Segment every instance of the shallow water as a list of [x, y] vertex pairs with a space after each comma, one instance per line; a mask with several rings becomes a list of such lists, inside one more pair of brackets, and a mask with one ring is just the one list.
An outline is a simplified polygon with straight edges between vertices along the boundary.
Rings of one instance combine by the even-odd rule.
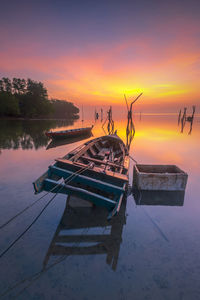
[[[106, 219], [107, 212], [102, 209], [93, 209], [83, 205], [66, 212], [66, 196], [62, 195], [57, 196], [33, 226], [0, 260], [0, 294], [3, 299], [52, 299], [119, 299], [200, 299], [200, 289], [199, 279], [200, 275], [200, 217], [199, 195], [200, 191], [199, 179], [200, 169], [200, 121], [197, 116], [190, 135], [188, 123], [182, 132], [178, 125], [176, 116], [135, 116], [135, 123], [136, 133], [131, 146], [131, 155], [138, 163], [155, 164], [175, 164], [188, 173], [188, 180], [185, 194], [181, 196], [182, 205], [170, 205], [170, 200], [176, 200], [178, 196], [165, 195], [165, 205], [154, 205], [155, 195], [152, 195], [152, 205], [135, 202], [137, 195], [130, 194], [124, 202], [119, 216], [108, 223]], [[55, 158], [64, 156], [68, 152], [86, 140], [47, 149], [49, 141], [44, 134], [45, 130], [62, 127], [66, 128], [79, 127], [80, 123], [68, 124], [58, 123], [51, 121], [0, 121], [0, 225], [4, 223], [14, 215], [42, 195], [34, 195], [32, 182], [46, 170], [49, 165], [53, 163]], [[0, 231], [0, 253], [4, 251], [34, 219], [53, 195], [48, 195], [18, 218]], [[118, 130], [118, 135], [125, 141], [126, 120], [117, 120], [114, 125]], [[95, 137], [103, 134], [100, 121], [97, 121], [92, 133]], [[131, 160], [129, 177], [131, 186], [132, 180], [133, 162]], [[84, 126], [92, 123], [88, 120]]]

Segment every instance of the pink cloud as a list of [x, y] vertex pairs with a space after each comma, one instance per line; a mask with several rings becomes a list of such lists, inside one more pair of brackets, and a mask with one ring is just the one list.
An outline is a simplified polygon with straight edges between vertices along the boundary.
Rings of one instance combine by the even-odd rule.
[[[29, 77], [33, 73], [43, 80], [49, 91], [50, 96], [66, 98], [64, 97], [78, 98], [82, 101], [88, 102], [95, 98], [97, 102], [106, 101], [106, 97], [115, 101], [121, 98], [124, 92], [134, 90], [140, 88], [144, 90], [149, 105], [156, 103], [162, 94], [162, 100], [165, 105], [171, 99], [186, 99], [189, 94], [194, 98], [198, 96], [198, 80], [197, 76], [200, 72], [200, 45], [197, 38], [199, 31], [195, 22], [185, 24], [182, 19], [160, 25], [155, 33], [162, 33], [167, 36], [164, 45], [163, 42], [164, 38], [160, 40], [156, 35], [147, 36], [145, 34], [127, 39], [122, 39], [107, 45], [94, 43], [86, 48], [80, 49], [72, 47], [66, 48], [66, 55], [60, 55], [56, 52], [50, 55], [40, 54], [40, 50], [41, 46], [39, 42], [25, 43], [25, 48], [20, 52], [22, 45], [15, 48], [10, 47], [8, 51], [1, 51], [0, 56], [0, 69], [2, 75], [7, 74], [11, 77], [18, 72], [25, 77]], [[176, 28], [175, 32], [172, 30]]]

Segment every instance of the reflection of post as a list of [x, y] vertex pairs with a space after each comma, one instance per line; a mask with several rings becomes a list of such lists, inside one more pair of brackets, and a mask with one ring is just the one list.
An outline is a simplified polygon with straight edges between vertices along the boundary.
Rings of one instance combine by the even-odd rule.
[[107, 112], [107, 117], [105, 121], [102, 126], [103, 129], [105, 133], [106, 133], [104, 129], [104, 126], [108, 120], [107, 127], [107, 131], [109, 135], [110, 135], [114, 133], [114, 122], [112, 118], [112, 108], [110, 105], [110, 108]]
[[188, 122], [190, 122], [190, 129], [188, 133], [190, 135], [192, 131], [193, 123], [194, 116], [196, 108], [197, 107], [193, 106], [193, 111], [192, 116], [188, 116], [187, 119]]
[[180, 109], [178, 117], [178, 126], [180, 124], [181, 116], [181, 109]]
[[94, 115], [95, 123], [96, 121], [96, 107], [95, 110]]
[[101, 107], [101, 123], [103, 120], [103, 109]]
[[99, 114], [96, 109], [95, 107], [95, 114], [94, 112], [95, 120], [96, 123], [96, 119], [97, 121], [99, 117]]
[[[123, 200], [119, 214], [107, 222], [107, 211], [103, 208], [99, 207], [94, 209], [94, 208], [83, 205], [83, 202], [79, 202], [77, 207], [76, 202], [77, 198], [70, 197], [70, 204], [71, 209], [69, 209], [69, 205], [67, 204], [61, 220], [55, 233], [43, 263], [43, 268], [45, 268], [51, 256], [76, 255], [88, 255], [107, 254], [106, 262], [110, 265], [114, 271], [116, 270], [122, 238], [123, 226], [126, 222], [126, 217], [125, 213], [126, 207], [126, 199]], [[106, 228], [108, 230], [110, 228], [110, 233], [104, 233]], [[102, 232], [100, 235], [98, 230], [103, 230]], [[89, 234], [86, 233], [90, 230]]]
[[82, 121], [81, 119], [82, 123], [82, 127], [83, 127], [84, 117], [83, 108], [83, 104], [82, 107]]

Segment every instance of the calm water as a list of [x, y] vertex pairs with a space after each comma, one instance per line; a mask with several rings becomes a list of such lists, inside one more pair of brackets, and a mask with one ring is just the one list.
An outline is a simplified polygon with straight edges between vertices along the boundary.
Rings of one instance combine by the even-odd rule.
[[[119, 216], [107, 224], [106, 217], [106, 212], [102, 209], [93, 210], [89, 207], [82, 205], [69, 211], [65, 210], [66, 196], [58, 195], [45, 211], [34, 225], [0, 260], [0, 293], [3, 299], [82, 299], [200, 299], [200, 253], [200, 207], [199, 203], [200, 187], [199, 181], [200, 167], [200, 119], [195, 118], [192, 133], [187, 123], [182, 133], [175, 116], [136, 116], [135, 117], [136, 134], [131, 147], [131, 154], [138, 163], [167, 164], [176, 164], [189, 174], [185, 195], [180, 196], [183, 206], [169, 206], [169, 200], [176, 200], [180, 195], [165, 195], [166, 205], [137, 205], [131, 193], [124, 202]], [[35, 196], [33, 191], [32, 182], [47, 169], [54, 159], [64, 155], [83, 141], [46, 149], [49, 142], [44, 134], [45, 130], [63, 128], [79, 127], [80, 123], [57, 123], [53, 121], [0, 121], [0, 225], [41, 196], [41, 194]], [[49, 195], [6, 227], [0, 230], [0, 252], [7, 248], [10, 243], [29, 225], [52, 196]], [[125, 140], [125, 120], [118, 120], [115, 125], [121, 138]], [[93, 131], [94, 136], [102, 135], [101, 123], [97, 121]], [[132, 182], [132, 172], [133, 164], [131, 160], [130, 171], [130, 186]], [[88, 121], [85, 125], [92, 124]]]

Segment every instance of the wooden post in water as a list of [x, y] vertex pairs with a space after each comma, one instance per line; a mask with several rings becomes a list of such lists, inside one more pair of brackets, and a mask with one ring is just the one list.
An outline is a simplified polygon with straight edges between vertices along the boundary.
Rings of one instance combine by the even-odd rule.
[[181, 116], [181, 109], [180, 109], [178, 117], [178, 126], [180, 124]]
[[184, 110], [183, 115], [181, 119], [181, 132], [182, 134], [185, 126], [186, 120], [186, 113], [187, 109], [185, 106]]
[[127, 99], [125, 93], [124, 96], [126, 102], [128, 113], [127, 119], [126, 136], [126, 145], [129, 151], [131, 143], [133, 138], [135, 134], [135, 129], [132, 116], [132, 109], [133, 105], [139, 98], [143, 93], [141, 93], [135, 100], [131, 102], [130, 107], [129, 109], [129, 107]]

